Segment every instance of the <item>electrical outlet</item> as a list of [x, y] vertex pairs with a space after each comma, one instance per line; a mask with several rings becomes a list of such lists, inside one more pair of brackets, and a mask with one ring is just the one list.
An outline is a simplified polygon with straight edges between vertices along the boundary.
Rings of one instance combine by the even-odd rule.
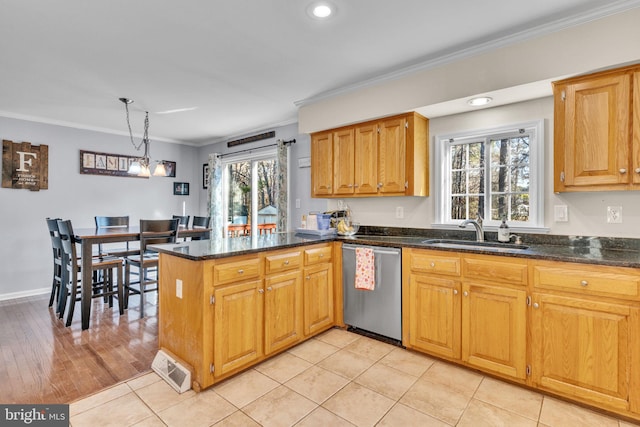
[[183, 286], [182, 280], [178, 279], [176, 279], [176, 297], [182, 299], [182, 284]]
[[296, 198], [295, 201], [295, 207], [296, 209], [300, 209], [301, 205], [301, 202], [299, 198]]
[[607, 209], [607, 223], [622, 223], [622, 207], [620, 206], [608, 206]]
[[396, 215], [395, 215], [397, 219], [403, 219], [404, 217], [404, 210], [402, 206], [398, 206], [400, 207], [396, 207]]

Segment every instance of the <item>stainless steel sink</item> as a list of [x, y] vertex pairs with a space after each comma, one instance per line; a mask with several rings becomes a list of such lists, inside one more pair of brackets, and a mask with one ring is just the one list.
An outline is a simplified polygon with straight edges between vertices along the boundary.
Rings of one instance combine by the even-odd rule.
[[445, 248], [460, 249], [471, 249], [475, 248], [485, 250], [485, 249], [490, 250], [507, 252], [508, 251], [516, 251], [528, 249], [528, 245], [493, 242], [485, 242], [461, 240], [441, 239], [429, 239], [421, 242], [421, 243], [429, 246]]

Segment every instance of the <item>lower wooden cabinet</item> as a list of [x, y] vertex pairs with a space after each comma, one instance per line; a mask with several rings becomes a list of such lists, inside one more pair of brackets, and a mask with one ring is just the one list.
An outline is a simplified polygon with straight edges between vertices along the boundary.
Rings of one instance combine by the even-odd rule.
[[[526, 291], [520, 288], [524, 276], [526, 285], [526, 262], [515, 263], [504, 263], [501, 257], [488, 256], [467, 258], [460, 254], [416, 249], [404, 249], [403, 260], [408, 266], [403, 265], [404, 274], [408, 281], [405, 286], [405, 307], [408, 311], [408, 346], [511, 378], [524, 379], [526, 375]], [[524, 267], [524, 274], [495, 274], [505, 269], [521, 272]], [[493, 282], [486, 278], [493, 278]]]
[[459, 359], [461, 355], [461, 299], [460, 290], [461, 286], [459, 281], [422, 274], [410, 274], [409, 279], [409, 342], [411, 347], [453, 359]]
[[478, 284], [463, 283], [462, 302], [462, 360], [472, 366], [485, 370], [498, 373], [512, 378], [525, 379], [526, 375], [526, 291], [498, 286]]
[[263, 319], [264, 295], [259, 292], [262, 288], [262, 279], [216, 288], [214, 294], [214, 336], [210, 338], [215, 341], [213, 358], [214, 376], [219, 377], [257, 361], [263, 356]]
[[625, 305], [587, 300], [581, 298], [535, 293], [533, 297], [532, 324], [532, 379], [534, 384], [540, 388], [576, 397], [588, 402], [620, 410], [630, 410], [630, 380], [633, 370], [640, 369], [637, 363], [637, 355], [632, 354], [634, 342], [640, 338], [638, 327], [639, 309]]
[[403, 344], [408, 348], [418, 350], [521, 383], [560, 396], [640, 420], [640, 272], [632, 268], [606, 266], [417, 249], [403, 249]]
[[333, 269], [331, 264], [327, 263], [304, 268], [304, 335], [309, 336], [329, 327], [334, 324], [334, 314]]
[[162, 253], [160, 257], [159, 345], [183, 361], [192, 371], [193, 388], [199, 390], [251, 366], [312, 336], [334, 326], [333, 242], [212, 260], [194, 261]]

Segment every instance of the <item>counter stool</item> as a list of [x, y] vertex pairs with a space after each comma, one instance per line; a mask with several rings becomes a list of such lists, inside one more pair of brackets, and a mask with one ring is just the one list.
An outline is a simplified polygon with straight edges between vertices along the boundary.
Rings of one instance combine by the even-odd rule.
[[[66, 326], [70, 326], [72, 321], [76, 302], [81, 300], [82, 285], [78, 278], [80, 271], [80, 265], [73, 236], [73, 228], [70, 220], [58, 220], [58, 226], [62, 247], [62, 260], [63, 270], [62, 281], [66, 288], [66, 293], [61, 299], [59, 317], [63, 318], [67, 299], [69, 304], [69, 311], [67, 315]], [[109, 257], [97, 258], [93, 257], [92, 270], [102, 272], [100, 281], [94, 281], [91, 285], [92, 298], [103, 298], [108, 299], [109, 307], [113, 307], [113, 297], [116, 296], [118, 300], [119, 314], [124, 314], [124, 295], [122, 262], [120, 258]], [[115, 270], [117, 276], [115, 282], [113, 271]]]
[[[179, 225], [179, 218], [159, 220], [140, 220], [140, 248], [138, 256], [130, 256], [125, 258], [125, 308], [128, 308], [128, 302], [130, 294], [135, 294], [140, 295], [140, 318], [144, 317], [145, 299], [145, 294], [149, 292], [153, 292], [158, 290], [158, 274], [157, 270], [159, 261], [157, 252], [148, 251], [147, 246], [151, 244], [171, 243], [175, 243]], [[131, 280], [131, 267], [138, 268], [138, 282], [132, 282]], [[153, 272], [156, 278], [150, 277]], [[137, 288], [133, 285], [138, 285]]]
[[53, 276], [51, 293], [49, 303], [49, 307], [53, 306], [55, 300], [57, 303], [54, 311], [58, 314], [60, 305], [60, 298], [62, 283], [62, 244], [59, 233], [58, 224], [58, 219], [46, 218], [47, 225], [51, 240], [53, 255]]

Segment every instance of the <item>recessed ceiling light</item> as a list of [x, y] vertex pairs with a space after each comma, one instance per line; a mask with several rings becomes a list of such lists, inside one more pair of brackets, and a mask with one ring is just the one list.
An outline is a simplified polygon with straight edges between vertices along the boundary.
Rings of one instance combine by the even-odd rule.
[[481, 106], [485, 105], [489, 103], [493, 100], [493, 98], [484, 96], [486, 97], [476, 97], [468, 100], [467, 103], [471, 106], [478, 107], [476, 106]]
[[332, 4], [325, 1], [320, 2], [315, 2], [309, 5], [307, 11], [310, 16], [315, 19], [328, 19], [331, 15], [335, 13], [335, 8]]

